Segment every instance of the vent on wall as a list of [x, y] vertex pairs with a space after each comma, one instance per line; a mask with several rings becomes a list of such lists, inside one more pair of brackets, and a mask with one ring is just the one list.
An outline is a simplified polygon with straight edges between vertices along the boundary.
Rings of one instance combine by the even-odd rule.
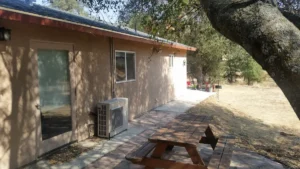
[[114, 99], [105, 101], [97, 104], [97, 135], [100, 137], [109, 138], [114, 136], [127, 129], [128, 127], [128, 99], [126, 98], [116, 98]]

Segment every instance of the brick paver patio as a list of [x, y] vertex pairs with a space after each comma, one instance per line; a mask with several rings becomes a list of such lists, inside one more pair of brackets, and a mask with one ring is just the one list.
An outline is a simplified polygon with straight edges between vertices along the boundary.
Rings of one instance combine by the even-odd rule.
[[[116, 136], [110, 140], [106, 140], [99, 142], [99, 144], [95, 146], [93, 150], [82, 154], [78, 157], [67, 163], [55, 165], [51, 165], [44, 160], [42, 160], [32, 166], [26, 167], [29, 169], [38, 169], [42, 168], [57, 169], [82, 169], [80, 168], [89, 169], [139, 169], [144, 167], [132, 164], [124, 158], [127, 154], [147, 140], [151, 134], [152, 134], [159, 128], [163, 126], [180, 114], [185, 113], [182, 111], [171, 111], [178, 109], [172, 105], [178, 105], [173, 103], [168, 105], [164, 105], [163, 110], [157, 109], [157, 111], [151, 111], [136, 119], [129, 123], [129, 127], [128, 130]], [[270, 169], [284, 169], [282, 165], [278, 163], [252, 152], [235, 148], [231, 163], [231, 169], [249, 169], [247, 168], [255, 169], [259, 168]], [[172, 151], [165, 155], [164, 158], [178, 161], [191, 162], [185, 150], [175, 147]], [[198, 149], [205, 163], [207, 164], [212, 153], [212, 150], [209, 145], [200, 144]]]

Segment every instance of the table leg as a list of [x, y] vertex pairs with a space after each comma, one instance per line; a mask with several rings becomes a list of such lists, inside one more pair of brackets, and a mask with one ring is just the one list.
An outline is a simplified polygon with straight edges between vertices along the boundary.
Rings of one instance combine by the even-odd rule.
[[157, 144], [151, 156], [151, 157], [156, 158], [161, 158], [163, 154], [166, 150], [166, 149], [168, 146], [168, 144], [162, 143], [157, 143]]
[[185, 147], [194, 165], [195, 164], [199, 164], [204, 166], [205, 165], [203, 161], [200, 156], [199, 152], [198, 152], [196, 147], [192, 147], [188, 146], [186, 147]]
[[[154, 158], [161, 159], [162, 156], [166, 150], [168, 146], [168, 144], [162, 143], [157, 143], [157, 144], [151, 156], [151, 158]], [[145, 166], [145, 169], [154, 169], [153, 167]]]

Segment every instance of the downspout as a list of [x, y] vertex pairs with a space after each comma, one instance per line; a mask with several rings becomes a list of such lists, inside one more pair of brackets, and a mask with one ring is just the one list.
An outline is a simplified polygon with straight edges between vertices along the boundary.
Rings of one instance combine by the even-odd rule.
[[115, 90], [115, 61], [114, 57], [115, 59], [114, 45], [114, 41], [113, 37], [111, 37], [109, 38], [110, 52], [110, 66], [111, 70], [110, 68], [111, 82], [111, 98], [115, 98], [116, 97]]

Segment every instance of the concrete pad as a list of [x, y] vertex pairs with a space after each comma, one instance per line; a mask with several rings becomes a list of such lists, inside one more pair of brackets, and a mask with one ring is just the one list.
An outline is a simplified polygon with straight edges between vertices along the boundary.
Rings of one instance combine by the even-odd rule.
[[175, 100], [177, 100], [189, 103], [194, 104], [194, 105], [200, 103], [202, 101], [203, 101], [209, 97], [214, 95], [217, 93], [213, 92], [207, 92], [196, 90], [188, 90], [190, 89], [186, 90], [184, 94], [177, 96]]
[[168, 103], [164, 105], [158, 107], [153, 110], [158, 111], [163, 111], [179, 113], [183, 113], [187, 111], [194, 106], [204, 100], [213, 95], [215, 95], [215, 93], [210, 92], [206, 92], [195, 90], [186, 90], [185, 93], [179, 96], [177, 96], [175, 100]]
[[195, 105], [193, 104], [182, 101], [174, 100], [176, 101], [172, 101], [166, 104], [161, 106], [154, 109], [156, 111], [165, 111], [179, 113], [183, 113], [187, 111]]
[[271, 160], [265, 157], [253, 152], [247, 151], [242, 149], [238, 149], [236, 148], [233, 153], [233, 155], [230, 166], [231, 169], [284, 169], [284, 167], [279, 163]]

